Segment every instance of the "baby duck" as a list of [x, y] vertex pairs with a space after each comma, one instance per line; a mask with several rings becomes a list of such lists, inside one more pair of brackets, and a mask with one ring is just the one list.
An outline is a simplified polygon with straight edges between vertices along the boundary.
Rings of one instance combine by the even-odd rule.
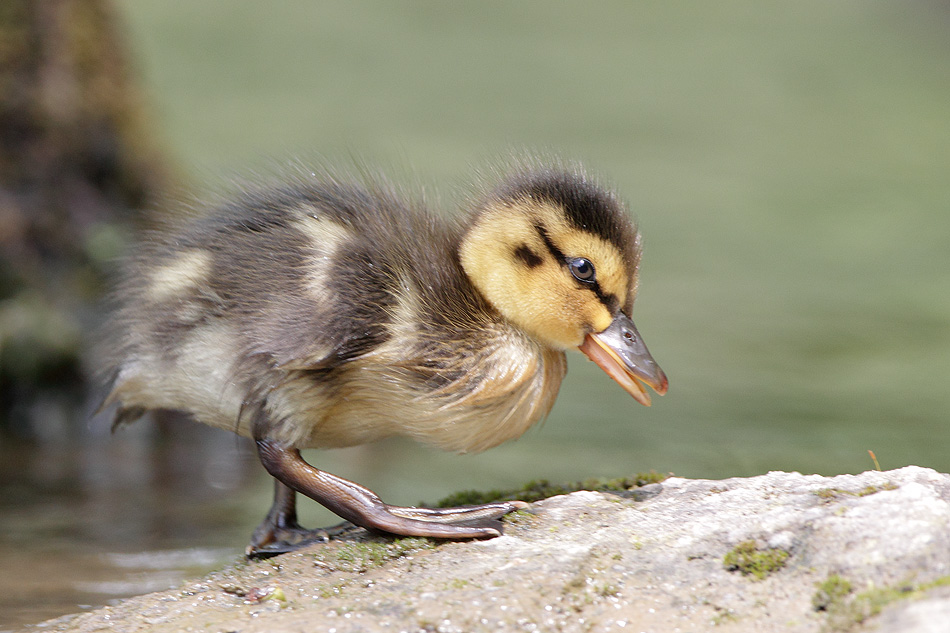
[[300, 492], [360, 527], [390, 533], [441, 538], [482, 538], [500, 535], [499, 517], [525, 504], [507, 501], [474, 507], [438, 509], [389, 506], [367, 488], [313, 467], [301, 458], [299, 449], [347, 447], [399, 434], [454, 452], [481, 451], [517, 437], [549, 413], [566, 370], [565, 350], [576, 348], [591, 358], [641, 404], [651, 404], [643, 383], [663, 395], [669, 383], [643, 343], [630, 316], [638, 286], [639, 234], [620, 201], [577, 168], [531, 166], [517, 167], [464, 218], [446, 219], [403, 199], [394, 188], [369, 178], [351, 182], [328, 175], [306, 174], [280, 186], [244, 191], [179, 233], [147, 243], [129, 263], [127, 276], [119, 288], [111, 388], [105, 404], [117, 403], [115, 425], [130, 421], [151, 409], [178, 409], [209, 425], [229, 429], [255, 440], [262, 465], [276, 479], [274, 505], [251, 539], [249, 555], [286, 551], [313, 534], [297, 525], [295, 495]]

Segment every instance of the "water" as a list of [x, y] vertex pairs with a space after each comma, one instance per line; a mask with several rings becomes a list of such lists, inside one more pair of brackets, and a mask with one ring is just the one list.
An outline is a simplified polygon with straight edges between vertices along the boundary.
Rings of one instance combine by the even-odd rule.
[[[723, 6], [543, 3], [443, 5], [363, 2], [332, 4], [202, 2], [185, 5], [139, 0], [122, 4], [166, 141], [196, 185], [268, 163], [267, 156], [354, 152], [420, 174], [433, 200], [452, 200], [453, 188], [469, 180], [472, 165], [508, 146], [550, 147], [585, 160], [613, 180], [639, 216], [646, 243], [635, 321], [670, 380], [669, 394], [644, 410], [583, 358], [575, 358], [552, 418], [522, 439], [477, 456], [452, 456], [401, 442], [308, 456], [316, 465], [369, 486], [393, 503], [429, 502], [457, 489], [515, 486], [534, 478], [571, 480], [655, 470], [693, 477], [745, 476], [778, 469], [831, 474], [868, 470], [872, 448], [885, 469], [914, 464], [950, 471], [950, 98], [947, 8], [935, 3], [817, 2]], [[161, 432], [146, 424], [115, 437], [96, 435], [34, 446], [0, 446], [0, 629], [158, 587], [238, 557], [269, 502], [269, 485], [248, 447], [227, 434], [182, 424]], [[309, 525], [333, 521], [305, 504]]]
[[169, 422], [160, 427], [145, 425], [118, 436], [82, 436], [59, 442], [0, 444], [0, 589], [0, 630], [103, 604], [116, 598], [172, 587], [187, 577], [203, 573], [239, 556], [241, 549], [240, 529], [246, 522], [232, 492], [250, 482], [248, 452], [233, 440], [194, 425]]

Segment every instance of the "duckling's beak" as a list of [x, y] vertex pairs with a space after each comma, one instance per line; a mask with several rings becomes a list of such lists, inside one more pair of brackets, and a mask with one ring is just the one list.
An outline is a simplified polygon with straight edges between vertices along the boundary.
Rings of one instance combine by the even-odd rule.
[[668, 380], [665, 374], [655, 362], [638, 332], [632, 320], [623, 313], [619, 313], [603, 332], [588, 334], [578, 349], [586, 355], [618, 383], [639, 402], [646, 406], [650, 406], [651, 400], [641, 382], [651, 387], [660, 395], [664, 395], [668, 387]]

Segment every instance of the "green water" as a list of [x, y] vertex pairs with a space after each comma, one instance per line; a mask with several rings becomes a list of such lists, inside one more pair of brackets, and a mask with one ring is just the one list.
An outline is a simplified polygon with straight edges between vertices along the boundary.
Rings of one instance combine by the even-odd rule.
[[[868, 470], [872, 448], [884, 469], [914, 464], [950, 471], [950, 39], [950, 9], [936, 2], [801, 1], [793, 3], [343, 2], [338, 3], [123, 0], [121, 6], [163, 141], [196, 189], [294, 157], [357, 155], [451, 198], [481, 164], [513, 147], [542, 148], [582, 160], [614, 182], [639, 218], [646, 245], [635, 321], [670, 380], [670, 392], [648, 409], [639, 406], [594, 366], [576, 354], [557, 405], [547, 422], [518, 441], [477, 456], [453, 456], [402, 442], [309, 456], [315, 464], [369, 486], [394, 503], [429, 502], [459, 488], [513, 486], [534, 478], [565, 480], [655, 470], [693, 477], [727, 477], [784, 469], [829, 474]], [[177, 508], [183, 486], [169, 486], [165, 470], [136, 484], [135, 469], [104, 473], [129, 478], [106, 506], [114, 509], [106, 526], [65, 529], [71, 509], [39, 484], [34, 506], [65, 534], [53, 556], [38, 548], [37, 556], [75, 570], [44, 575], [88, 577], [90, 561], [66, 554], [88, 542], [96, 552], [227, 546], [234, 557], [267, 504], [267, 482], [250, 474], [246, 484], [212, 485], [200, 459], [188, 459], [194, 490], [206, 486], [215, 503], [191, 496]], [[155, 513], [133, 522], [142, 539], [109, 540], [127, 504], [144, 504]], [[63, 605], [98, 602], [94, 595], [77, 596], [60, 592]], [[86, 496], [111, 499], [109, 485], [90, 492]], [[307, 521], [324, 523], [330, 516], [308, 510]]]

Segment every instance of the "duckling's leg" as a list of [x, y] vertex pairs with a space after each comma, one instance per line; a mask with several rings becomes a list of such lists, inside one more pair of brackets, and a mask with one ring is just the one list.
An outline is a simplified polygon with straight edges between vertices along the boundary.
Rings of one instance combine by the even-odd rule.
[[[403, 535], [453, 539], [488, 538], [501, 535], [500, 517], [513, 511], [527, 507], [526, 503], [518, 501], [494, 503], [471, 507], [440, 509], [398, 507], [386, 504], [373, 492], [355, 483], [315, 468], [302, 459], [297, 449], [283, 446], [271, 440], [258, 439], [257, 444], [261, 462], [271, 475], [288, 487], [310, 497], [345, 519], [367, 529]], [[276, 498], [268, 518], [287, 517], [288, 501]]]
[[296, 492], [275, 478], [274, 501], [266, 517], [253, 533], [250, 543], [246, 549], [246, 555], [250, 558], [265, 558], [289, 552], [317, 542], [326, 542], [332, 537], [357, 529], [354, 525], [346, 522], [330, 527], [311, 530], [298, 525], [296, 511]]
[[255, 530], [252, 536], [251, 542], [247, 549], [247, 555], [251, 556], [259, 552], [264, 548], [277, 543], [283, 543], [294, 544], [311, 533], [298, 525], [296, 510], [296, 492], [279, 481], [275, 479], [274, 499], [271, 508], [263, 521]]

